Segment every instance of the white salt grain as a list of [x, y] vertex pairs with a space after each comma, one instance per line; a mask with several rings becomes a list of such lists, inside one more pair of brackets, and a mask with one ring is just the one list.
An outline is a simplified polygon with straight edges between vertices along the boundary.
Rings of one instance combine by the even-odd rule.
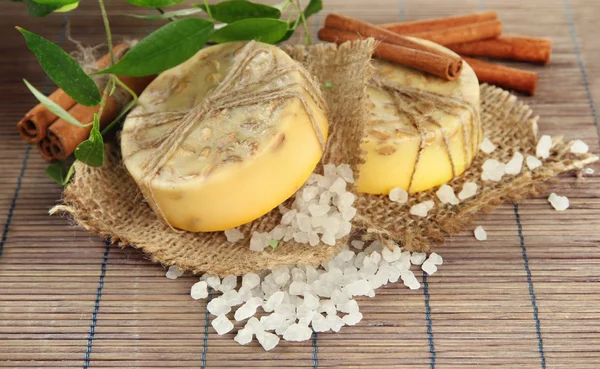
[[172, 280], [176, 279], [184, 274], [184, 270], [180, 268], [176, 265], [173, 265], [169, 267], [168, 270], [165, 275], [167, 279], [172, 279]]
[[269, 315], [261, 317], [260, 321], [264, 330], [273, 330], [282, 325], [285, 320], [286, 320], [284, 314], [274, 313]]
[[316, 310], [319, 306], [319, 298], [313, 294], [307, 293], [304, 296], [304, 300], [303, 305], [307, 308], [311, 310]]
[[481, 151], [482, 151], [487, 154], [489, 154], [493, 152], [497, 147], [489, 138], [485, 137], [480, 146]]
[[537, 168], [542, 166], [542, 162], [538, 159], [535, 157], [531, 155], [529, 155], [526, 157], [526, 161], [527, 167], [531, 170], [533, 170]]
[[574, 140], [571, 145], [570, 150], [572, 153], [576, 153], [580, 154], [587, 153], [589, 150], [589, 146], [584, 142], [580, 140]]
[[434, 252], [435, 253], [431, 253], [428, 259], [436, 265], [442, 265], [443, 263], [443, 258], [438, 254]]
[[235, 306], [240, 305], [243, 301], [240, 299], [238, 291], [235, 290], [231, 290], [226, 292], [221, 296], [229, 306]]
[[227, 333], [232, 330], [234, 326], [232, 322], [225, 316], [227, 315], [222, 314], [213, 320], [211, 324], [216, 331], [218, 335], [222, 335]]
[[306, 202], [308, 202], [316, 197], [319, 192], [319, 188], [316, 186], [306, 186], [302, 192], [302, 200]]
[[216, 275], [210, 275], [206, 274], [202, 277], [206, 276], [205, 280], [207, 283], [208, 287], [212, 288], [216, 290], [218, 289], [221, 283], [221, 282], [220, 278]]
[[389, 199], [394, 202], [402, 203], [406, 203], [408, 200], [408, 195], [407, 191], [406, 191], [400, 187], [396, 187], [389, 192]]
[[345, 325], [345, 323], [343, 319], [336, 315], [330, 315], [328, 314], [326, 318], [327, 322], [329, 325], [331, 330], [338, 333], [341, 328], [341, 327]]
[[515, 152], [513, 156], [510, 161], [506, 164], [505, 169], [505, 173], [511, 175], [516, 175], [520, 173], [522, 169], [522, 166], [524, 158], [522, 154], [519, 152]]
[[325, 332], [329, 330], [330, 330], [330, 325], [326, 318], [321, 314], [315, 314], [313, 317], [311, 324], [314, 331], [317, 332]]
[[459, 204], [459, 200], [456, 196], [452, 187], [446, 184], [445, 184], [441, 186], [440, 187], [436, 193], [437, 196], [440, 201], [444, 204], [448, 204], [455, 205]]
[[401, 278], [404, 284], [412, 290], [415, 290], [420, 288], [421, 287], [413, 272], [409, 270], [403, 270], [402, 273]]
[[565, 196], [560, 196], [555, 193], [551, 193], [551, 194], [548, 199], [548, 200], [553, 207], [558, 211], [563, 211], [569, 208], [570, 204], [568, 198]]
[[369, 281], [362, 279], [363, 280], [358, 280], [353, 282], [349, 284], [345, 287], [348, 292], [354, 296], [366, 296], [373, 292], [373, 289]]
[[359, 307], [357, 301], [353, 299], [346, 301], [346, 303], [337, 305], [337, 310], [347, 314], [354, 313], [359, 311]]
[[593, 175], [595, 172], [593, 168], [584, 168], [583, 171], [584, 174], [589, 175]]
[[287, 227], [285, 225], [281, 225], [281, 224], [277, 226], [270, 232], [270, 238], [278, 241], [283, 239], [285, 235]]
[[208, 310], [210, 314], [217, 316], [229, 313], [231, 310], [231, 308], [227, 303], [222, 297], [218, 297], [211, 300], [207, 305], [207, 310]]
[[312, 335], [312, 330], [307, 326], [296, 323], [289, 326], [284, 333], [283, 339], [287, 341], [297, 341], [297, 342], [309, 340]]
[[411, 256], [410, 261], [413, 265], [420, 265], [425, 261], [427, 256], [426, 253], [413, 252]]
[[228, 242], [232, 242], [233, 243], [238, 241], [244, 239], [244, 234], [236, 228], [232, 228], [232, 229], [225, 230], [224, 233], [226, 237]]
[[437, 272], [437, 267], [433, 262], [428, 259], [421, 265], [421, 269], [427, 273], [429, 275], [431, 275]]
[[365, 242], [360, 240], [355, 240], [351, 241], [351, 246], [359, 250], [362, 250], [364, 246]]
[[342, 178], [337, 178], [329, 189], [329, 191], [330, 191], [339, 195], [340, 195], [346, 192], [346, 181]]
[[487, 233], [482, 226], [477, 226], [474, 231], [474, 235], [476, 239], [480, 241], [484, 241], [487, 240]]
[[293, 209], [283, 214], [281, 221], [281, 224], [286, 225], [290, 225], [292, 221], [296, 216], [297, 212], [297, 210]]
[[236, 310], [234, 317], [236, 321], [241, 321], [251, 317], [255, 315], [258, 306], [260, 306], [262, 302], [262, 299], [257, 297], [253, 297]]
[[[268, 246], [270, 239], [270, 237], [268, 233], [264, 232], [265, 233], [253, 232], [250, 243], [250, 250], [253, 251], [257, 252], [261, 252]], [[292, 212], [289, 212], [285, 214], [288, 214]]]
[[276, 291], [278, 292], [273, 293], [263, 305], [263, 310], [266, 312], [270, 312], [274, 311], [275, 308], [283, 302], [285, 296], [284, 292], [280, 291]]
[[250, 328], [243, 328], [239, 330], [234, 338], [234, 340], [240, 344], [241, 345], [245, 345], [251, 342], [252, 340], [253, 334]]
[[361, 321], [363, 317], [362, 313], [358, 312], [354, 312], [347, 315], [342, 318], [345, 324], [351, 326], [355, 325]]
[[348, 164], [342, 164], [337, 167], [337, 175], [344, 179], [347, 183], [354, 183], [353, 172], [351, 168]]
[[431, 200], [428, 201], [425, 201], [421, 203], [414, 205], [410, 208], [410, 214], [416, 216], [422, 217], [426, 217], [428, 213], [428, 211], [432, 209], [435, 203]]
[[458, 195], [459, 200], [464, 200], [473, 196], [476, 195], [478, 188], [477, 184], [473, 182], [466, 182], [463, 186], [463, 187], [461, 191]]
[[222, 292], [226, 292], [234, 289], [237, 285], [237, 277], [233, 275], [229, 275], [225, 277], [224, 277], [218, 289]]
[[206, 281], [200, 281], [196, 283], [191, 287], [191, 289], [190, 294], [193, 299], [196, 300], [202, 299], [207, 297], [208, 296], [207, 283]]
[[500, 181], [505, 173], [505, 164], [498, 161], [494, 159], [487, 159], [482, 166], [483, 171], [481, 177], [483, 180], [496, 181]]
[[387, 249], [387, 247], [382, 250], [382, 255], [383, 259], [389, 263], [391, 263], [395, 261], [400, 259], [401, 255], [401, 250], [399, 246], [395, 245], [394, 245], [391, 251], [388, 247]]
[[268, 332], [263, 332], [259, 335], [257, 335], [257, 338], [259, 342], [265, 351], [269, 351], [276, 347], [280, 340], [280, 338], [275, 334]]
[[551, 136], [547, 135], [543, 135], [539, 140], [536, 147], [536, 156], [545, 159], [549, 157], [550, 155], [550, 150], [552, 146], [552, 140]]
[[250, 272], [245, 274], [242, 278], [242, 287], [246, 287], [250, 289], [254, 288], [260, 284], [260, 277], [259, 275], [255, 273]]

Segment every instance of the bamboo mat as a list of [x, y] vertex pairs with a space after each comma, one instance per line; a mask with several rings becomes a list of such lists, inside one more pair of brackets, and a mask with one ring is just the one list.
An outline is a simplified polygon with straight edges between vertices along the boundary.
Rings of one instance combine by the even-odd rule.
[[[70, 226], [67, 219], [46, 214], [60, 197], [60, 189], [42, 173], [46, 163], [16, 135], [15, 123], [35, 101], [20, 80], [24, 77], [47, 93], [53, 90], [13, 25], [23, 26], [73, 50], [74, 44], [66, 39], [66, 25], [70, 23], [71, 37], [90, 45], [103, 41], [103, 30], [96, 3], [88, 0], [69, 16], [55, 15], [40, 20], [27, 17], [21, 5], [4, 1], [0, 13], [0, 209], [3, 255], [0, 259], [0, 367], [15, 368], [103, 367], [178, 368], [246, 367], [433, 368], [600, 368], [600, 176], [596, 174], [582, 182], [566, 174], [550, 190], [569, 197], [572, 207], [563, 213], [554, 212], [544, 198], [530, 199], [518, 205], [506, 204], [475, 222], [488, 230], [488, 242], [476, 242], [469, 228], [437, 250], [446, 260], [437, 275], [421, 279], [425, 288], [414, 292], [397, 283], [378, 290], [376, 298], [359, 301], [365, 319], [355, 327], [344, 327], [339, 334], [323, 333], [304, 343], [281, 343], [273, 352], [264, 352], [255, 342], [246, 347], [233, 342], [233, 333], [219, 337], [207, 323], [205, 303], [191, 300], [189, 290], [196, 278], [165, 279], [163, 267], [150, 263], [134, 249], [119, 249]], [[600, 106], [600, 42], [597, 28], [600, 6], [597, 0], [480, 0], [447, 1], [443, 0], [324, 0], [327, 9], [309, 23], [314, 37], [327, 12], [337, 11], [374, 23], [421, 19], [487, 9], [497, 9], [508, 33], [550, 37], [555, 45], [551, 63], [548, 67], [523, 66], [541, 73], [537, 96], [523, 99], [540, 115], [541, 133], [583, 139], [596, 154], [600, 153], [597, 110]], [[121, 0], [107, 1], [115, 36], [141, 37], [158, 25], [121, 16], [123, 12], [140, 12]]]

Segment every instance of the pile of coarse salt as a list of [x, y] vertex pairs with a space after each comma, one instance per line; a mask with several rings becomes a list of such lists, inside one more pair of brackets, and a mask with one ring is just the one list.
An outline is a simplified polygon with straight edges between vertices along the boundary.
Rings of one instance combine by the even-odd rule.
[[[347, 184], [354, 183], [353, 173], [349, 165], [343, 164], [336, 166], [328, 163], [324, 167], [324, 175], [313, 173], [302, 187], [296, 192], [295, 199], [290, 210], [281, 205], [279, 209], [282, 214], [281, 223], [269, 232], [253, 232], [250, 243], [250, 250], [261, 252], [268, 246], [277, 247], [279, 241], [287, 242], [292, 239], [299, 243], [315, 246], [321, 242], [332, 247], [340, 239], [350, 234], [352, 226], [351, 222], [357, 211], [353, 204], [357, 196], [347, 190]], [[237, 228], [224, 231], [228, 241], [235, 242], [245, 237]]]
[[[213, 298], [207, 305], [208, 312], [214, 317], [211, 323], [217, 334], [222, 335], [232, 331], [234, 327], [233, 321], [246, 321], [244, 327], [238, 330], [234, 340], [245, 346], [255, 338], [265, 350], [272, 350], [282, 338], [288, 341], [308, 341], [314, 332], [338, 331], [345, 325], [355, 325], [363, 319], [356, 296], [374, 297], [376, 288], [402, 280], [407, 287], [414, 290], [421, 286], [410, 266], [418, 266], [429, 275], [434, 274], [444, 260], [437, 254], [413, 253], [405, 251], [395, 244], [391, 249], [374, 240], [365, 249], [365, 241], [354, 240], [327, 263], [317, 268], [310, 266], [285, 266], [261, 273], [247, 273], [241, 278], [231, 275], [225, 277], [221, 280], [218, 276], [205, 274], [191, 287], [190, 296], [195, 299], [207, 298], [209, 289], [221, 292], [220, 296]], [[227, 316], [233, 311], [233, 319]], [[263, 315], [258, 319], [257, 314]]]

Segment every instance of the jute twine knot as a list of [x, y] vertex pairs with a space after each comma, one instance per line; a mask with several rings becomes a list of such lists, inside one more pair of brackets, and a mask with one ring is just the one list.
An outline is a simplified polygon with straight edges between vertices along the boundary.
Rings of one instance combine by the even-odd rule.
[[[314, 118], [312, 110], [304, 94], [294, 89], [298, 85], [311, 98], [316, 106], [323, 111], [327, 111], [319, 86], [303, 67], [295, 61], [287, 65], [278, 65], [278, 61], [271, 49], [259, 45], [254, 40], [244, 46], [234, 58], [233, 64], [224, 78], [214, 90], [200, 103], [187, 110], [181, 111], [153, 112], [135, 115], [130, 117], [150, 119], [150, 123], [135, 129], [146, 129], [176, 122], [166, 133], [153, 139], [140, 139], [141, 150], [152, 150], [141, 166], [142, 174], [138, 185], [149, 204], [160, 219], [166, 222], [166, 218], [152, 195], [151, 182], [158, 175], [195, 127], [224, 110], [254, 105], [275, 100], [298, 99], [301, 103], [309, 118], [324, 153], [326, 145], [324, 136]], [[260, 54], [267, 54], [269, 66], [259, 69], [255, 76], [246, 80], [242, 78], [244, 71], [250, 68], [249, 64]], [[297, 82], [283, 77], [291, 72], [299, 72], [304, 83]]]

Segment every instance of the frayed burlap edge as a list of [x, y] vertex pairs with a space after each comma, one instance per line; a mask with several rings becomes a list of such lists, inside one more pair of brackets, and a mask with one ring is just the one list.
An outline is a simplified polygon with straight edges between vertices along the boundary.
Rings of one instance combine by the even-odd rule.
[[[293, 242], [283, 242], [275, 249], [268, 249], [261, 253], [249, 251], [249, 243], [252, 232], [268, 232], [280, 223], [281, 213], [276, 209], [254, 221], [237, 228], [246, 236], [244, 240], [234, 243], [227, 242], [223, 232], [199, 233], [177, 231], [160, 221], [143, 198], [137, 186], [123, 166], [117, 148], [107, 146], [105, 165], [101, 168], [93, 168], [80, 163], [76, 163], [74, 179], [65, 189], [63, 204], [54, 208], [53, 212], [62, 211], [68, 213], [77, 224], [93, 234], [108, 238], [122, 246], [132, 246], [141, 250], [153, 261], [168, 265], [176, 265], [195, 273], [207, 272], [224, 276], [229, 274], [240, 275], [247, 272], [268, 269], [283, 265], [296, 264], [309, 264], [316, 265], [328, 260], [331, 255], [347, 242], [347, 238], [340, 240], [335, 247], [323, 245], [313, 247]], [[360, 142], [363, 136], [365, 90], [372, 71], [370, 60], [374, 45], [372, 39], [338, 46], [321, 44], [305, 48], [287, 48], [288, 53], [302, 64], [320, 83], [327, 82], [332, 86], [323, 93], [329, 108], [329, 137], [323, 162], [348, 163], [355, 169], [361, 162]], [[320, 165], [316, 170], [322, 170]]]
[[[534, 116], [530, 107], [518, 101], [517, 97], [502, 89], [483, 84], [481, 88], [481, 117], [484, 134], [499, 146], [491, 155], [480, 152], [466, 172], [449, 183], [457, 193], [461, 191], [464, 183], [469, 181], [476, 182], [479, 186], [477, 195], [463, 201], [458, 205], [441, 204], [435, 193], [438, 188], [411, 195], [406, 204], [400, 204], [390, 201], [388, 196], [359, 194], [356, 206], [358, 210], [354, 225], [358, 231], [362, 231], [364, 240], [378, 240], [387, 244], [391, 241], [398, 243], [406, 250], [424, 252], [429, 251], [432, 246], [443, 243], [445, 236], [457, 233], [472, 222], [477, 215], [488, 212], [505, 201], [517, 201], [527, 197], [537, 195], [544, 191], [544, 184], [553, 179], [558, 174], [580, 168], [599, 159], [591, 154], [574, 154], [569, 151], [570, 143], [566, 143], [559, 137], [554, 138], [550, 157], [543, 161], [543, 166], [530, 171], [524, 161], [522, 172], [518, 175], [505, 175], [500, 182], [481, 181], [482, 165], [487, 159], [495, 159], [504, 163], [508, 162], [517, 151], [525, 155], [535, 155], [538, 132], [537, 123], [538, 117]], [[425, 219], [410, 215], [409, 210], [411, 206], [426, 200], [433, 200], [436, 204]]]

